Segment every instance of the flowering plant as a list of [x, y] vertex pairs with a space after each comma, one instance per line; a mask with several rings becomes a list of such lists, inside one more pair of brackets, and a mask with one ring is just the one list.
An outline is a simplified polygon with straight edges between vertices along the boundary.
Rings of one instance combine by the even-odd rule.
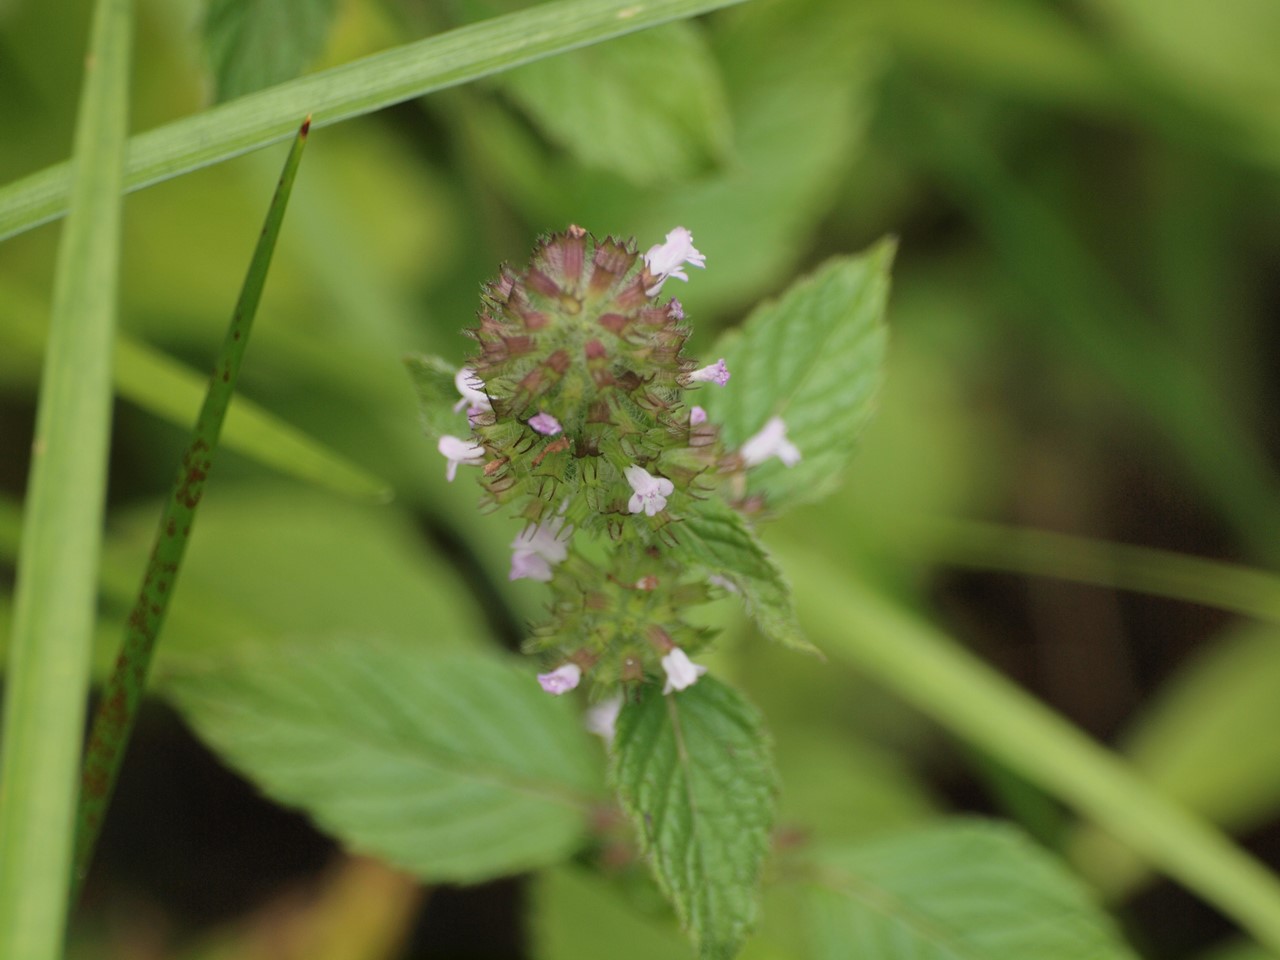
[[[834, 262], [751, 322], [703, 365], [685, 353], [690, 321], [665, 283], [708, 265], [688, 229], [678, 226], [642, 255], [633, 242], [597, 238], [577, 226], [541, 239], [525, 268], [506, 267], [483, 290], [477, 324], [468, 331], [478, 348], [461, 370], [431, 356], [410, 359], [427, 432], [435, 439], [450, 482], [474, 466], [485, 506], [509, 511], [526, 524], [513, 543], [509, 578], [546, 582], [551, 594], [547, 618], [533, 626], [524, 647], [545, 665], [535, 680], [549, 696], [586, 688], [593, 706], [585, 722], [610, 745], [612, 784], [641, 837], [657, 879], [705, 955], [731, 955], [750, 930], [772, 822], [775, 778], [763, 724], [755, 709], [697, 660], [714, 637], [689, 612], [711, 601], [735, 596], [767, 637], [798, 649], [813, 650], [799, 630], [786, 579], [755, 533], [755, 522], [822, 489], [837, 472], [879, 376], [875, 366], [865, 372], [856, 417], [818, 416], [827, 384], [865, 351], [882, 351], [883, 335], [876, 321], [855, 323], [857, 295], [871, 294], [882, 309], [889, 246], [862, 258]], [[802, 338], [781, 351], [769, 346], [805, 327], [829, 326], [828, 352]], [[816, 294], [823, 302], [817, 312], [805, 306]], [[691, 853], [702, 868], [689, 872]]]

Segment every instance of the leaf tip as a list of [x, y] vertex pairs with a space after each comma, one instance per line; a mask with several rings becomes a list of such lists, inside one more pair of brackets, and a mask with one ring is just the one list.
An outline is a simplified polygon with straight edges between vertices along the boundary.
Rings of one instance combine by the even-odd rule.
[[312, 121], [312, 115], [308, 114], [302, 123], [298, 135], [300, 139], [304, 139], [308, 136]]

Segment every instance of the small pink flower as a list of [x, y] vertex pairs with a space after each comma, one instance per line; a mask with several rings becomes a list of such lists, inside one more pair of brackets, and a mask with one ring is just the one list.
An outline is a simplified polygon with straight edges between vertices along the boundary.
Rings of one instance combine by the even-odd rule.
[[682, 320], [686, 317], [682, 305], [678, 298], [672, 297], [668, 304], [667, 311], [670, 318], [677, 320]]
[[667, 678], [663, 693], [668, 695], [673, 691], [681, 691], [694, 684], [700, 676], [708, 671], [705, 666], [693, 663], [681, 648], [673, 647], [660, 661]]
[[449, 435], [443, 435], [438, 442], [438, 450], [448, 461], [446, 476], [448, 481], [452, 482], [456, 476], [458, 464], [480, 465], [484, 463], [485, 450], [481, 444]]
[[553, 436], [562, 432], [562, 426], [558, 420], [553, 416], [545, 412], [540, 412], [528, 420], [528, 424], [532, 429], [541, 434], [547, 436]]
[[688, 377], [690, 382], [709, 382], [724, 387], [730, 379], [730, 373], [725, 363], [724, 358], [720, 358], [717, 362], [698, 369], [690, 373]]
[[674, 492], [674, 484], [668, 479], [654, 476], [638, 465], [632, 465], [625, 468], [625, 476], [634, 492], [628, 503], [629, 512], [634, 513], [642, 512], [651, 517], [665, 509], [668, 497]]
[[550, 694], [558, 696], [572, 690], [578, 686], [582, 677], [582, 671], [576, 664], [567, 663], [548, 673], [537, 675], [537, 679], [543, 690]]
[[455, 412], [467, 408], [469, 420], [473, 420], [480, 414], [491, 410], [491, 404], [487, 395], [484, 391], [484, 383], [471, 368], [462, 367], [455, 376], [455, 386], [462, 397], [453, 407]]
[[740, 451], [744, 463], [749, 467], [755, 466], [776, 455], [786, 466], [791, 467], [801, 460], [801, 454], [797, 447], [787, 439], [785, 423], [781, 417], [775, 416], [768, 421], [763, 428], [744, 443]]
[[697, 426], [707, 422], [707, 413], [701, 406], [692, 406], [690, 413], [690, 426]]
[[648, 296], [657, 296], [667, 278], [672, 277], [688, 282], [688, 277], [683, 268], [685, 264], [705, 269], [705, 257], [693, 246], [691, 232], [683, 227], [677, 227], [667, 234], [664, 244], [653, 245], [644, 255], [645, 264], [656, 283], [645, 290]]
[[589, 708], [584, 716], [584, 723], [588, 731], [603, 738], [607, 744], [611, 744], [614, 738], [616, 721], [623, 704], [623, 699], [621, 695], [615, 695]]
[[573, 533], [573, 527], [564, 528], [565, 520], [557, 516], [522, 531], [511, 544], [513, 552], [509, 580], [529, 579], [546, 583], [552, 579], [553, 567], [566, 559], [568, 538]]

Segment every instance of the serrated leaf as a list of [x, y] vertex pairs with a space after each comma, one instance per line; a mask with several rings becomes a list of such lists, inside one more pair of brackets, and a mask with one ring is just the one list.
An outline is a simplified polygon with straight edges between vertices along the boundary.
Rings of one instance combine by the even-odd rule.
[[429, 881], [473, 882], [559, 862], [581, 841], [585, 816], [600, 787], [595, 754], [570, 703], [545, 696], [528, 672], [495, 657], [455, 654], [444, 656], [358, 640], [278, 648], [169, 675], [163, 686], [201, 737], [274, 799], [307, 812], [318, 825], [353, 849], [376, 855]]
[[734, 380], [723, 390], [700, 390], [699, 398], [712, 420], [721, 425], [726, 444], [737, 448], [777, 415], [785, 421], [788, 439], [800, 450], [802, 461], [789, 469], [774, 457], [749, 470], [749, 492], [763, 494], [772, 510], [823, 497], [834, 489], [854, 450], [857, 434], [869, 418], [882, 379], [887, 337], [883, 321], [895, 243], [887, 239], [860, 256], [836, 258], [793, 285], [780, 299], [760, 305], [740, 329], [726, 334], [708, 356], [725, 358]]
[[618, 719], [610, 772], [623, 807], [637, 831], [653, 872], [704, 959], [733, 957], [756, 921], [759, 880], [774, 814], [775, 774], [760, 714], [734, 690], [711, 677], [705, 677], [679, 694], [663, 696], [655, 685], [640, 689], [638, 700], [625, 705]]
[[814, 653], [819, 652], [802, 634], [794, 609], [789, 586], [781, 570], [754, 534], [744, 517], [717, 499], [696, 502], [674, 530], [678, 555], [711, 573], [730, 581], [743, 598], [748, 613], [767, 637], [788, 647]]
[[501, 77], [502, 88], [552, 140], [572, 151], [584, 164], [620, 174], [638, 184], [682, 179], [723, 161], [728, 155], [730, 139], [729, 113], [718, 70], [696, 25], [676, 23], [570, 53], [515, 70]]
[[816, 868], [818, 879], [807, 902], [808, 959], [823, 960], [853, 956], [876, 960], [1134, 960], [1137, 956], [1126, 946], [1113, 923], [1078, 880], [1057, 861], [1016, 830], [992, 823], [976, 822], [935, 826], [871, 843], [824, 852]]
[[209, 0], [203, 27], [203, 42], [214, 76], [217, 101], [224, 101], [295, 78], [323, 48], [335, 10], [335, 0]]
[[466, 413], [453, 409], [460, 398], [455, 383], [456, 368], [441, 358], [427, 355], [414, 355], [404, 358], [412, 381], [418, 401], [421, 422], [427, 435], [435, 440], [444, 435], [466, 435], [469, 431]]

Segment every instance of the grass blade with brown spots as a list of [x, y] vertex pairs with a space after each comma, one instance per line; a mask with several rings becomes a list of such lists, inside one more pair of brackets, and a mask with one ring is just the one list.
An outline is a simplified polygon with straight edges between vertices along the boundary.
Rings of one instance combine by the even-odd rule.
[[310, 124], [309, 117], [297, 133], [270, 207], [189, 444], [181, 460], [173, 490], [162, 515], [142, 585], [126, 625], [124, 641], [114, 669], [104, 689], [94, 717], [85, 756], [78, 816], [73, 887], [77, 890], [86, 873], [136, 717], [154, 651], [174, 588], [195, 516], [235, 386]]

